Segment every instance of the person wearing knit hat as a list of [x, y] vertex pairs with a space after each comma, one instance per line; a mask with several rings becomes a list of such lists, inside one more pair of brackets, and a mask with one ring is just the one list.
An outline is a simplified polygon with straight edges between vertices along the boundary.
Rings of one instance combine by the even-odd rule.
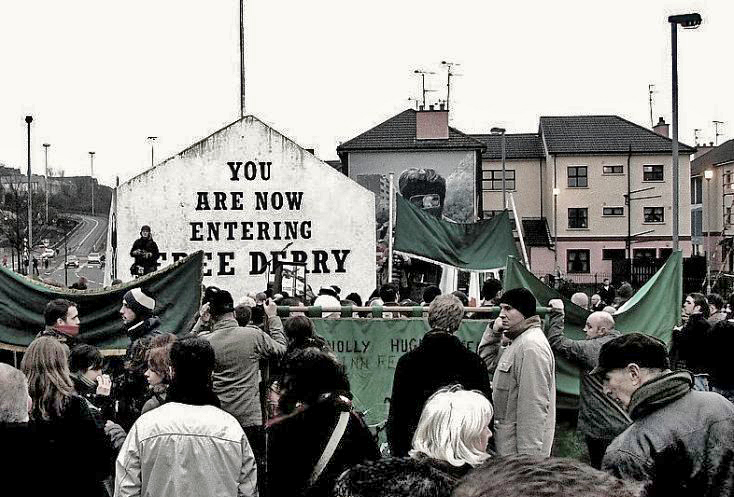
[[495, 412], [495, 441], [498, 454], [502, 456], [524, 454], [549, 457], [554, 436], [556, 395], [555, 376], [555, 359], [548, 341], [542, 330], [542, 323], [536, 311], [536, 298], [527, 288], [516, 288], [505, 291], [501, 297], [499, 319], [489, 324], [480, 343], [480, 354], [487, 365], [495, 365], [492, 387]]
[[125, 371], [112, 382], [117, 385], [115, 398], [118, 402], [118, 417], [123, 428], [129, 429], [140, 414], [148, 392], [147, 381], [144, 374], [147, 368], [147, 360], [146, 355], [153, 337], [160, 334], [159, 328], [161, 321], [154, 313], [156, 303], [154, 299], [139, 288], [133, 288], [125, 293], [122, 300], [122, 305], [119, 312], [130, 341], [123, 362]]

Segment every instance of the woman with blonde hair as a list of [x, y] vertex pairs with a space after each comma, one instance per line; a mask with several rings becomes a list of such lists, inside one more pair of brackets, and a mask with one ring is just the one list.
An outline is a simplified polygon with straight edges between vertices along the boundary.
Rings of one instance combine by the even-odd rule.
[[492, 435], [489, 427], [493, 416], [493, 409], [487, 398], [481, 392], [464, 390], [459, 384], [441, 388], [430, 397], [424, 406], [413, 440], [412, 449], [409, 453], [412, 458], [418, 459], [427, 458], [432, 465], [457, 480], [474, 467], [478, 466], [491, 457], [487, 450], [488, 442]]
[[[30, 419], [43, 448], [41, 453], [44, 460], [43, 476], [50, 494], [96, 496], [106, 495], [102, 482], [110, 469], [107, 464], [111, 457], [103, 429], [96, 422], [86, 400], [75, 393], [69, 370], [66, 347], [52, 337], [42, 337], [32, 341], [21, 362], [21, 369], [28, 379], [29, 394], [32, 400]], [[64, 462], [71, 462], [73, 467]]]

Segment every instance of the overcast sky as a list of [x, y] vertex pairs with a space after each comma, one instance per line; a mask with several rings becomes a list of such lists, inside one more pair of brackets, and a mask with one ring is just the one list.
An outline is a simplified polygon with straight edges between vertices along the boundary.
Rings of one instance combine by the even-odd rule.
[[[701, 128], [702, 141], [714, 140], [712, 120], [725, 121], [719, 143], [734, 136], [734, 71], [731, 57], [734, 4], [731, 0], [491, 1], [374, 0], [367, 2], [336, 0], [245, 0], [247, 111], [326, 160], [336, 158], [335, 146], [415, 104], [407, 99], [420, 97], [420, 80], [412, 71], [418, 68], [437, 72], [428, 78], [429, 100], [445, 99], [446, 73], [442, 59], [458, 63], [451, 93], [451, 125], [467, 133], [487, 133], [492, 126], [503, 126], [510, 132], [536, 132], [540, 115], [616, 114], [649, 127], [648, 84], [655, 83], [654, 114], [671, 121], [670, 14], [698, 11], [705, 21], [697, 31], [679, 30], [680, 140], [693, 145], [694, 128]], [[26, 169], [26, 114], [32, 114], [32, 171], [43, 174], [43, 142], [50, 142], [49, 165], [71, 175], [89, 174], [89, 150], [95, 151], [95, 174], [103, 184], [113, 185], [117, 175], [122, 183], [150, 167], [150, 147], [145, 137], [156, 135], [156, 163], [239, 118], [239, 0], [129, 0], [125, 3], [93, 0], [26, 0], [1, 2], [0, 11], [0, 163]]]

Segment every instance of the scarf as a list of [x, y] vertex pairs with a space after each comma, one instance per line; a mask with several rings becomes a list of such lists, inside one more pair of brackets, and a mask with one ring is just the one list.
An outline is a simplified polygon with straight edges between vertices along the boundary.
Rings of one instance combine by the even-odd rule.
[[630, 416], [632, 420], [637, 420], [686, 395], [691, 389], [693, 385], [693, 379], [692, 374], [687, 371], [678, 370], [680, 371], [669, 371], [645, 383], [641, 386], [632, 394], [628, 410]]
[[527, 330], [534, 327], [541, 328], [541, 321], [539, 315], [535, 315], [525, 319], [519, 323], [511, 327], [504, 331], [505, 336], [511, 340], [514, 340]]

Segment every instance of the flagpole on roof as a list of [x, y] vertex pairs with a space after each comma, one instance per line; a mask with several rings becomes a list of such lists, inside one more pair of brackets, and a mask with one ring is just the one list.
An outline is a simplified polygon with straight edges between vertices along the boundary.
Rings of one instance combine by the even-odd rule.
[[387, 281], [391, 284], [393, 277], [392, 273], [393, 267], [393, 223], [394, 201], [394, 187], [393, 183], [394, 177], [394, 172], [389, 172], [389, 200], [388, 223], [388, 277]]

